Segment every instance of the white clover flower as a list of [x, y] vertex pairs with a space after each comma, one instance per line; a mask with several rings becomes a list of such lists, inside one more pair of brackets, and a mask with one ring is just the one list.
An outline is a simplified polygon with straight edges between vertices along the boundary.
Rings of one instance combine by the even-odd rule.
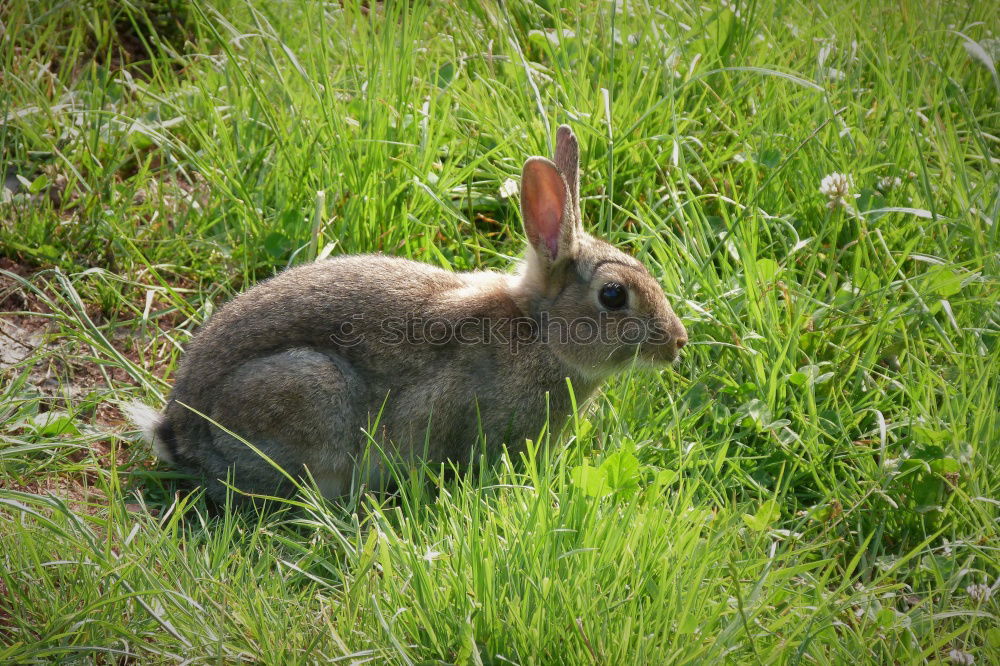
[[849, 198], [855, 198], [859, 195], [851, 193], [854, 187], [854, 181], [852, 176], [834, 172], [823, 178], [820, 185], [819, 192], [829, 198], [827, 206], [831, 209], [843, 206], [847, 206]]
[[518, 193], [518, 183], [513, 179], [509, 178], [504, 181], [499, 190], [499, 195], [503, 200], [514, 196]]
[[948, 656], [951, 663], [966, 666], [973, 666], [975, 663], [975, 659], [972, 654], [956, 649], [952, 649], [948, 652]]
[[879, 179], [876, 185], [876, 189], [883, 193], [886, 193], [902, 186], [902, 179], [897, 176], [886, 176]]
[[984, 603], [988, 601], [992, 594], [992, 590], [990, 586], [986, 584], [972, 584], [966, 587], [966, 592], [972, 601], [978, 603]]
[[831, 67], [821, 69], [821, 77], [834, 82], [842, 81], [846, 78], [846, 74], [841, 70]]

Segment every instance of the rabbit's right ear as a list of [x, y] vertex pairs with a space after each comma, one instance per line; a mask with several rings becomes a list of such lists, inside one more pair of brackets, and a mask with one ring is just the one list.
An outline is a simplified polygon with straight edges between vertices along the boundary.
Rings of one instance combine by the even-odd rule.
[[540, 157], [532, 157], [526, 161], [522, 170], [521, 195], [521, 208], [525, 231], [534, 254], [543, 270], [547, 271], [555, 263], [573, 256], [576, 251], [577, 223], [573, 198], [566, 180], [558, 167], [550, 160]]
[[562, 125], [557, 129], [557, 134], [554, 158], [554, 162], [566, 180], [572, 200], [574, 213], [579, 219], [580, 215], [579, 184], [579, 145], [576, 137], [568, 125]]

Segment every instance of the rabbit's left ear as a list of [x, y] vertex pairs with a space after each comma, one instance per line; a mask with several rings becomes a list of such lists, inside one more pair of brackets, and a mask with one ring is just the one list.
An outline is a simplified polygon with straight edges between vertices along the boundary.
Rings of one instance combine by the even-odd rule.
[[578, 140], [568, 125], [561, 125], [557, 131], [554, 159], [555, 164], [565, 179], [568, 187], [576, 222], [580, 224], [579, 175], [579, 149]]
[[538, 266], [545, 275], [555, 264], [575, 255], [578, 225], [570, 190], [560, 169], [552, 162], [542, 157], [532, 157], [526, 161], [522, 170], [521, 195], [521, 205], [524, 228]]

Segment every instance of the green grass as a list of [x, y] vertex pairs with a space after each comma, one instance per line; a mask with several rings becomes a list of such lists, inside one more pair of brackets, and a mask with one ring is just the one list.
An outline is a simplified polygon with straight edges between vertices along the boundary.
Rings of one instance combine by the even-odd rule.
[[[949, 663], [960, 650], [983, 664], [1000, 660], [1000, 480], [1000, 197], [998, 84], [973, 53], [996, 54], [997, 17], [987, 3], [746, 3], [735, 13], [686, 2], [484, 3], [374, 3], [370, 13], [333, 3], [216, 0], [146, 19], [150, 3], [13, 0], [0, 8], [0, 162], [23, 189], [0, 203], [0, 256], [4, 257], [2, 322], [28, 326], [19, 311], [41, 312], [46, 343], [0, 374], [0, 661], [202, 661], [432, 663]], [[161, 403], [186, 340], [215, 307], [256, 280], [319, 255], [381, 251], [455, 268], [507, 268], [522, 244], [516, 201], [498, 195], [528, 154], [547, 154], [558, 123], [570, 122], [582, 141], [584, 216], [592, 229], [640, 257], [660, 280], [692, 336], [680, 365], [618, 377], [561, 433], [546, 433], [522, 460], [484, 461], [479, 475], [454, 479], [438, 470], [413, 470], [397, 496], [361, 493], [332, 508], [306, 497], [298, 510], [266, 514], [212, 513], [138, 439], [112, 406], [134, 399]], [[819, 183], [832, 171], [853, 175], [857, 197], [849, 208], [828, 208]]]

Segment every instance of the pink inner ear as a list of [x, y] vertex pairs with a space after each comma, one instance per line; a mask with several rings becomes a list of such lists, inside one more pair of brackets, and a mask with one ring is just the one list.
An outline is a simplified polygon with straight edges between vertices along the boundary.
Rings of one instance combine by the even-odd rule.
[[546, 237], [545, 241], [550, 253], [550, 256], [554, 259], [558, 256], [558, 234], [554, 237]]
[[552, 165], [540, 161], [530, 163], [525, 168], [522, 185], [522, 203], [524, 212], [526, 232], [533, 245], [544, 244], [552, 259], [557, 258], [562, 220], [565, 209], [566, 190], [565, 185], [559, 173]]
[[549, 251], [551, 257], [555, 260], [558, 251], [561, 211], [552, 206], [544, 206], [537, 214], [539, 225], [540, 240], [544, 242]]

